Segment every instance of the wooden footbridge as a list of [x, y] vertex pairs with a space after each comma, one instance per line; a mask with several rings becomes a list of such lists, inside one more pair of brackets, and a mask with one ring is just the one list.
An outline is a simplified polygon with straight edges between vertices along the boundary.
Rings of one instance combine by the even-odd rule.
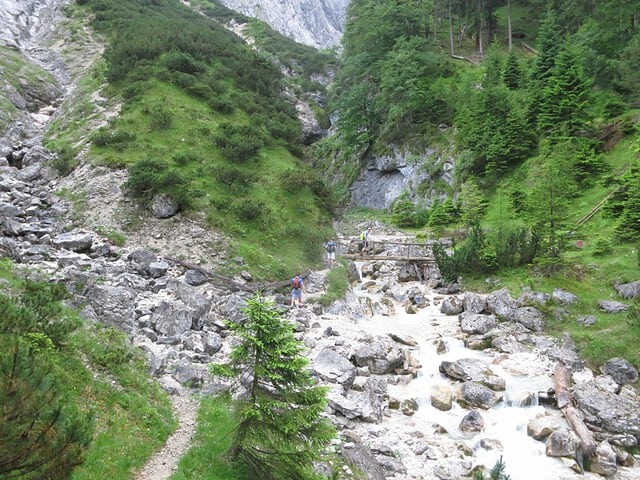
[[[336, 258], [344, 258], [356, 261], [394, 261], [405, 262], [413, 264], [411, 268], [415, 268], [420, 278], [427, 278], [429, 268], [436, 263], [432, 251], [432, 242], [426, 242], [420, 243], [382, 239], [370, 240], [365, 252], [360, 247], [362, 242], [357, 238], [342, 237], [337, 240]], [[197, 270], [204, 274], [209, 282], [235, 291], [239, 290], [249, 292], [275, 289], [288, 286], [289, 280], [264, 284], [245, 284], [237, 281], [232, 278], [221, 275], [197, 265], [185, 261], [175, 257], [165, 257], [166, 260], [189, 269]], [[305, 277], [311, 272], [305, 272], [300, 276]]]
[[361, 248], [362, 241], [356, 238], [340, 238], [337, 242], [336, 256], [353, 260], [360, 261], [380, 260], [389, 261], [419, 262], [431, 264], [435, 264], [432, 249], [432, 243], [428, 242], [419, 243], [388, 240], [369, 240], [367, 248]]

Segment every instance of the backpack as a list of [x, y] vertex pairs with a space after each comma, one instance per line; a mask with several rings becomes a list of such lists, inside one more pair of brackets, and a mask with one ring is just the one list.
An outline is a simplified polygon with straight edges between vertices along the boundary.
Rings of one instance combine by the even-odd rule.
[[327, 252], [331, 253], [334, 252], [335, 252], [336, 246], [335, 242], [331, 241], [327, 243], [326, 248]]
[[291, 280], [291, 284], [294, 289], [297, 289], [301, 287], [301, 280], [300, 278], [296, 276]]

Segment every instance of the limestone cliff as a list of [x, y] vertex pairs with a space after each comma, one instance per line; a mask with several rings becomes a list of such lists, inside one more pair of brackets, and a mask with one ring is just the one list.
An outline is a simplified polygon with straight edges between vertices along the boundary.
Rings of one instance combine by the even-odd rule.
[[221, 3], [230, 9], [250, 17], [258, 18], [268, 24], [275, 30], [301, 43], [319, 48], [324, 48], [338, 45], [342, 36], [348, 0], [220, 0]]

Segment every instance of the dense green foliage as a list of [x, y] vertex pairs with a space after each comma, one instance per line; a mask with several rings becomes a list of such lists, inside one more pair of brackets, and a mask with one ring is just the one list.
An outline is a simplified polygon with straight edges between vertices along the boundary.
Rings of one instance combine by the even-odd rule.
[[77, 392], [68, 392], [63, 370], [60, 366], [68, 336], [79, 326], [76, 320], [66, 316], [59, 302], [68, 296], [63, 286], [26, 281], [14, 297], [0, 294], [0, 403], [2, 407], [0, 414], [0, 478], [49, 479], [66, 479], [70, 477], [74, 468], [82, 462], [93, 434], [94, 425], [91, 412], [84, 408]]
[[249, 300], [245, 312], [248, 318], [242, 323], [227, 322], [230, 329], [240, 340], [232, 349], [230, 365], [212, 365], [213, 372], [239, 378], [251, 373], [251, 381], [244, 387], [245, 393], [235, 407], [238, 421], [228, 453], [230, 459], [243, 465], [249, 473], [248, 478], [274, 479], [312, 479], [321, 477], [314, 471], [313, 463], [321, 458], [323, 450], [335, 434], [330, 422], [322, 416], [326, 403], [326, 388], [315, 385], [307, 368], [309, 361], [303, 354], [303, 344], [295, 339], [292, 326], [284, 319], [274, 304], [257, 295]]
[[[509, 51], [506, 36], [506, 2], [452, 2], [451, 9], [439, 10], [429, 2], [402, 3], [356, 0], [349, 4], [342, 61], [332, 92], [331, 105], [339, 114], [337, 135], [324, 141], [326, 145], [316, 150], [319, 156], [333, 156], [332, 163], [337, 168], [344, 164], [336, 156], [360, 162], [394, 142], [411, 151], [419, 151], [438, 141], [455, 142], [457, 165], [455, 182], [443, 197], [420, 199], [420, 188], [399, 196], [392, 208], [394, 224], [406, 228], [468, 225], [482, 221], [488, 197], [507, 183], [520, 185], [513, 193], [509, 213], [515, 227], [524, 227], [535, 243], [502, 264], [491, 262], [494, 267], [508, 267], [520, 256], [522, 265], [535, 259], [554, 268], [566, 250], [567, 213], [583, 189], [605, 181], [612, 167], [606, 162], [603, 129], [612, 128], [637, 94], [637, 87], [623, 87], [614, 79], [629, 75], [640, 30], [630, 6], [615, 6], [611, 1], [596, 5], [589, 2], [511, 2], [513, 28], [521, 33]], [[619, 219], [618, 238], [631, 239], [640, 231], [637, 215], [637, 189], [629, 183], [635, 167], [631, 164], [629, 173], [609, 188], [616, 191], [615, 206], [607, 210]], [[483, 258], [498, 257], [514, 239], [504, 241], [505, 232], [488, 225], [494, 231], [486, 235]], [[480, 265], [467, 254], [458, 253], [457, 273], [479, 273]], [[473, 67], [450, 59], [454, 51], [459, 59], [466, 55]], [[635, 135], [635, 124], [626, 130], [618, 129], [622, 135]], [[536, 55], [528, 55], [533, 50], [523, 39], [537, 47]], [[450, 44], [449, 32], [455, 32], [455, 44]], [[473, 32], [462, 29], [472, 23]], [[505, 236], [517, 235], [515, 228]], [[461, 247], [476, 252], [478, 247]]]

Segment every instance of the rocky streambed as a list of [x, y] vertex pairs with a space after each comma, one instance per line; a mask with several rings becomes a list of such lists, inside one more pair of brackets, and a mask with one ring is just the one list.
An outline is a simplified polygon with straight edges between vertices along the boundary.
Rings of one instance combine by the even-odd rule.
[[[363, 470], [370, 479], [468, 479], [476, 468], [490, 468], [502, 456], [513, 479], [553, 478], [566, 479], [609, 477], [622, 480], [640, 478], [640, 470], [628, 449], [640, 440], [639, 397], [634, 387], [639, 373], [624, 359], [613, 359], [596, 371], [586, 369], [569, 338], [557, 339], [544, 335], [545, 318], [535, 302], [562, 306], [577, 299], [569, 292], [559, 290], [550, 295], [530, 291], [515, 299], [504, 289], [485, 295], [440, 289], [436, 271], [425, 280], [406, 272], [417, 272], [393, 261], [377, 260], [365, 263], [350, 263], [351, 284], [347, 297], [324, 309], [314, 301], [327, 288], [326, 269], [309, 274], [307, 307], [288, 310], [286, 317], [308, 349], [312, 369], [319, 382], [330, 386], [328, 414], [339, 429], [340, 439], [335, 446], [353, 466]], [[129, 333], [132, 342], [147, 353], [150, 373], [173, 395], [218, 393], [230, 385], [208, 374], [208, 363], [225, 361], [230, 343], [225, 320], [242, 321], [242, 309], [250, 292], [187, 262], [176, 262], [147, 247], [142, 236], [132, 246], [116, 247], [96, 231], [69, 228], [66, 219], [70, 204], [52, 194], [58, 182], [43, 163], [35, 162], [28, 167], [0, 166], [1, 256], [10, 258], [19, 266], [67, 286], [86, 321], [110, 325]], [[539, 403], [554, 385], [553, 369], [560, 362], [572, 372], [572, 396], [597, 442], [597, 450], [589, 463], [580, 462], [580, 441], [553, 403], [547, 407]], [[273, 299], [285, 308], [289, 298], [273, 292]], [[251, 279], [248, 273], [243, 281], [248, 287]], [[579, 472], [583, 466], [590, 470], [582, 476]]]

